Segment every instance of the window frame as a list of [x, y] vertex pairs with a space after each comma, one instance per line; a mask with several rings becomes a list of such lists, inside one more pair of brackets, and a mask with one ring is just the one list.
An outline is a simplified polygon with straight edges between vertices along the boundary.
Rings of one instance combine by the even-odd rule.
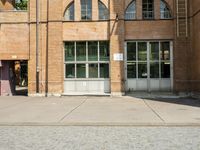
[[[171, 40], [154, 40], [152, 41], [126, 41], [126, 60], [125, 64], [127, 69], [126, 72], [126, 78], [129, 79], [148, 79], [148, 77], [148, 75], [150, 80], [151, 79], [169, 79], [173, 78], [173, 72], [171, 69], [173, 65], [173, 61], [171, 57], [173, 52], [171, 50]], [[128, 49], [128, 43], [135, 43], [136, 45], [136, 52], [135, 54], [136, 60], [128, 60], [128, 51], [131, 51], [129, 50]], [[146, 46], [147, 55], [146, 53], [147, 59], [148, 60], [139, 60], [139, 43], [146, 43], [147, 47]], [[149, 69], [149, 75], [148, 74], [147, 77], [147, 78], [140, 78], [139, 75], [139, 64], [144, 64], [142, 63], [146, 63], [147, 69], [147, 74], [148, 72]], [[157, 45], [159, 49], [158, 48], [158, 53], [157, 53], [159, 58], [155, 59], [151, 59], [150, 54], [151, 56], [151, 43], [155, 43], [159, 44]], [[152, 66], [150, 65], [153, 64], [158, 64], [159, 66], [159, 78], [151, 77], [151, 68], [147, 68]], [[136, 68], [135, 69], [134, 77], [129, 77], [128, 69], [128, 65], [132, 64], [134, 63]], [[169, 77], [163, 76], [165, 75], [162, 67], [163, 67], [163, 64], [169, 65]], [[164, 52], [168, 51], [167, 58], [166, 55], [162, 56], [166, 59], [162, 59], [161, 55], [165, 53]], [[163, 48], [165, 48], [167, 47], [166, 51], [163, 50]], [[163, 44], [166, 44], [165, 47], [163, 47]], [[132, 70], [132, 72], [130, 71], [132, 74], [133, 72]]]
[[[100, 42], [106, 42], [109, 46], [109, 41], [64, 41], [64, 55], [65, 57], [66, 56], [65, 53], [66, 49], [65, 48], [65, 44], [68, 42], [74, 42], [75, 52], [75, 57], [74, 61], [68, 61], [64, 58], [64, 80], [101, 80], [110, 79], [110, 50], [108, 45], [109, 57], [109, 59], [107, 60], [101, 60], [100, 57]], [[96, 61], [89, 61], [88, 56], [88, 43], [90, 42], [97, 42], [98, 46], [98, 60]], [[77, 42], [85, 42], [86, 44], [86, 60], [84, 61], [77, 61], [77, 54], [76, 56], [77, 48]], [[97, 64], [98, 66], [98, 77], [96, 78], [90, 78], [89, 75], [89, 65], [91, 64]], [[85, 64], [86, 68], [85, 73], [86, 73], [85, 78], [78, 78], [77, 75], [77, 64]], [[66, 75], [66, 65], [68, 65], [69, 64], [74, 64], [75, 66], [74, 70], [75, 74], [74, 78], [67, 78]], [[108, 65], [109, 73], [108, 71], [108, 76], [107, 78], [103, 78], [102, 79], [100, 70], [101, 64], [106, 64]]]
[[[154, 0], [152, 0], [150, 1], [152, 1], [152, 3], [148, 3], [148, 2], [149, 1], [151, 0], [149, 0], [142, 0], [142, 19], [145, 20], [154, 20], [155, 18], [155, 4]], [[152, 5], [152, 11], [149, 10], [149, 5]], [[144, 5], [146, 5], [147, 9], [146, 7], [147, 10], [144, 10]], [[150, 15], [150, 11], [152, 15], [152, 17], [146, 17]], [[147, 15], [145, 18], [145, 13]], [[145, 4], [144, 2], [145, 1], [147, 1]]]

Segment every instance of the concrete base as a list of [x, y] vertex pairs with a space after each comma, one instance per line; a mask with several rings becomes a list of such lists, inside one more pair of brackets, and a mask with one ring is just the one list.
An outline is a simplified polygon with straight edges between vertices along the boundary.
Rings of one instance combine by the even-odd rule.
[[111, 96], [115, 97], [118, 97], [125, 96], [125, 92], [113, 92], [112, 91]]

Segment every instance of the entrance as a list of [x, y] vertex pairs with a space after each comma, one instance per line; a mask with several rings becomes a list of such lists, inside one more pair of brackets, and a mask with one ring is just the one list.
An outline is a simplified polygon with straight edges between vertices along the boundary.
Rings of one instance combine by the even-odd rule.
[[128, 41], [126, 42], [125, 53], [125, 57], [126, 55], [125, 62], [125, 68], [126, 86], [126, 90], [127, 92], [136, 91], [149, 91], [147, 92], [156, 91], [171, 91], [173, 87], [173, 76], [172, 49], [172, 42], [168, 41]]

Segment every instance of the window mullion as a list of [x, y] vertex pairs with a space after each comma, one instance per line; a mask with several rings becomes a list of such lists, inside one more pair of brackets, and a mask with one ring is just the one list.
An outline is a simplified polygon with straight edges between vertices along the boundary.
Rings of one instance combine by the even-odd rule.
[[100, 78], [100, 63], [99, 65], [100, 61], [100, 46], [99, 48], [100, 45], [98, 40], [98, 44], [97, 42], [98, 46], [98, 49], [97, 47], [98, 51], [98, 78]]
[[76, 42], [74, 42], [74, 44], [75, 50], [74, 48], [75, 52], [74, 51], [75, 55], [75, 78], [77, 78], [77, 64], [76, 66], [77, 60], [77, 55], [76, 50], [77, 52]]

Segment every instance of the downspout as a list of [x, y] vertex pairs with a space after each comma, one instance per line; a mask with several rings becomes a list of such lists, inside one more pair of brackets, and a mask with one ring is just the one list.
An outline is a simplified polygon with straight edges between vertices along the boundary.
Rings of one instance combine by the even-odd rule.
[[45, 88], [45, 97], [48, 97], [48, 56], [49, 42], [48, 34], [49, 30], [49, 0], [47, 0], [47, 17], [46, 32], [46, 80], [45, 85], [46, 83]]
[[39, 0], [36, 0], [36, 92], [38, 95], [39, 91], [39, 23], [40, 25], [39, 18]]

